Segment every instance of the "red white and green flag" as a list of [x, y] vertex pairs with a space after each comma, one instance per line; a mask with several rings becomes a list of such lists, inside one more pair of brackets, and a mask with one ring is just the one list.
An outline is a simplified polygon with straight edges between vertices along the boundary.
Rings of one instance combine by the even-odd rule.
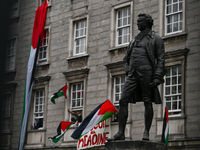
[[52, 95], [51, 98], [51, 102], [55, 104], [55, 99], [61, 96], [65, 96], [66, 99], [67, 97], [67, 92], [68, 86], [66, 85]]
[[168, 144], [169, 129], [168, 114], [168, 110], [165, 106], [165, 114], [163, 122], [163, 124], [162, 137], [161, 142], [162, 142], [166, 144]]
[[42, 5], [37, 8], [35, 17], [33, 30], [32, 37], [32, 41], [30, 50], [29, 55], [28, 66], [27, 71], [26, 84], [24, 94], [24, 103], [22, 117], [21, 129], [19, 141], [18, 149], [21, 150], [23, 149], [25, 134], [27, 123], [28, 114], [29, 110], [30, 103], [32, 92], [34, 76], [35, 68], [39, 46], [41, 40], [43, 35], [44, 27], [46, 19], [47, 7], [47, 1], [45, 0], [45, 1]]
[[53, 137], [49, 137], [49, 141], [50, 140], [55, 143], [56, 143], [60, 140], [70, 127], [72, 123], [73, 122], [61, 121], [57, 129], [57, 135]]
[[84, 135], [78, 140], [77, 145], [77, 150], [86, 149], [99, 146], [105, 145], [106, 141], [106, 139], [110, 137], [111, 135], [110, 118], [107, 119], [101, 122], [92, 128], [88, 133]]
[[83, 135], [87, 133], [95, 126], [101, 122], [107, 119], [117, 112], [118, 112], [118, 111], [112, 103], [108, 100], [105, 101], [105, 102], [101, 104], [97, 107], [87, 116], [76, 130], [72, 133], [71, 137], [75, 139], [77, 139], [79, 140]]

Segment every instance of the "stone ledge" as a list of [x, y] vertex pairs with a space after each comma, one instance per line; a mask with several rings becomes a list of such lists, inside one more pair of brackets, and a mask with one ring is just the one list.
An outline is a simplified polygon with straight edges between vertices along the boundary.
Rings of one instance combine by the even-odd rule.
[[167, 145], [164, 144], [164, 143], [152, 141], [128, 141], [124, 140], [126, 141], [122, 141], [106, 142], [105, 145], [105, 150], [167, 150]]

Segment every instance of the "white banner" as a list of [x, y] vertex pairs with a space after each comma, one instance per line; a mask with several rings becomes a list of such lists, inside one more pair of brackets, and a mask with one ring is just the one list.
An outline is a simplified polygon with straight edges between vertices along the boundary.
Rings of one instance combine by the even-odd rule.
[[90, 148], [92, 147], [105, 145], [106, 139], [110, 137], [111, 135], [110, 130], [111, 132], [110, 127], [110, 119], [108, 119], [104, 121], [95, 126], [86, 134], [79, 139], [81, 140], [78, 140], [77, 147], [78, 150], [83, 149]]

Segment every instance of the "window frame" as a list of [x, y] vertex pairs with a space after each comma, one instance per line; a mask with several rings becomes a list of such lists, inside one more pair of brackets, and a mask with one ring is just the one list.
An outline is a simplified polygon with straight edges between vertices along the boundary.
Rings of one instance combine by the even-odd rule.
[[[88, 56], [88, 46], [89, 30], [88, 32], [89, 26], [89, 15], [85, 15], [81, 16], [70, 19], [69, 32], [69, 37], [68, 50], [69, 48], [68, 53], [68, 57], [67, 59], [75, 58], [84, 56]], [[82, 20], [85, 19], [86, 19], [86, 41], [85, 52], [80, 54], [74, 55], [74, 46], [75, 28], [74, 29], [75, 25], [75, 22]]]
[[[121, 97], [122, 92], [123, 88], [122, 90], [121, 85], [122, 87], [127, 79], [127, 76], [124, 74], [125, 75], [113, 76], [113, 101], [115, 105], [116, 103], [116, 107], [119, 103], [119, 101], [116, 101], [115, 95], [116, 93], [116, 87], [115, 89], [116, 85], [116, 78], [119, 77], [120, 77], [120, 81], [119, 86], [120, 87], [119, 90], [119, 100]], [[123, 84], [121, 82], [121, 77], [125, 77], [125, 80]]]
[[[181, 66], [181, 98], [181, 115], [177, 116], [170, 116], [170, 118], [177, 118], [177, 119], [181, 117], [185, 117], [185, 85], [185, 77], [186, 61], [187, 54], [189, 50], [190, 49], [185, 48], [185, 49], [172, 50], [165, 53], [165, 68], [169, 68], [175, 66]], [[165, 106], [164, 102], [164, 98], [163, 101], [162, 108], [160, 109], [162, 113], [157, 115], [161, 117], [164, 116], [164, 110], [165, 112], [164, 106]], [[164, 97], [164, 84], [163, 84], [159, 86], [163, 99]]]
[[[177, 12], [173, 12], [169, 14], [167, 14], [167, 8], [168, 4], [167, 6], [167, 0], [165, 0], [165, 35], [169, 35], [178, 33], [182, 32], [183, 28], [183, 0], [182, 1], [182, 9], [180, 12], [179, 9], [180, 0], [177, 0], [178, 2], [173, 3], [173, 0], [172, 1], [171, 6], [172, 4], [172, 10], [173, 8], [173, 4], [177, 3], [178, 4], [177, 8], [178, 6], [178, 11]], [[167, 24], [168, 26], [167, 22], [167, 18], [168, 16], [172, 16], [172, 21], [173, 19], [176, 14], [178, 14], [178, 17], [180, 19], [180, 15], [179, 14], [182, 14], [182, 20], [181, 21], [179, 20], [177, 21], [178, 23], [178, 30], [179, 28], [179, 23], [181, 22], [182, 26], [181, 25], [181, 30], [173, 31], [173, 29], [175, 22], [174, 21], [170, 24], [172, 24], [172, 32], [169, 32], [168, 34], [167, 29]]]
[[[34, 124], [38, 122], [35, 122], [36, 118], [38, 119], [43, 118], [43, 122], [44, 123], [44, 110], [46, 109], [44, 109], [45, 105], [45, 96], [46, 98], [45, 93], [45, 89], [43, 88], [41, 89], [36, 89], [34, 92], [34, 100], [33, 104], [34, 102], [33, 111], [33, 119], [32, 117], [33, 120], [32, 125], [34, 128]], [[43, 108], [42, 112], [38, 112], [39, 114], [42, 113], [43, 115], [42, 117], [35, 117], [36, 111], [35, 113], [36, 99], [36, 92], [38, 92], [39, 91], [43, 91], [43, 101], [42, 108]], [[43, 125], [43, 127], [40, 128], [44, 128], [44, 125], [44, 124]], [[39, 99], [41, 98], [40, 96]]]
[[[83, 101], [82, 101], [81, 102], [81, 98], [80, 97], [80, 105], [81, 103], [82, 105], [74, 107], [72, 106], [73, 102], [71, 101], [75, 100], [76, 101], [76, 105], [77, 103], [77, 94], [75, 99], [73, 99], [73, 93], [74, 92], [73, 87], [75, 84], [76, 88], [75, 92], [77, 92], [75, 93], [82, 92], [80, 95], [82, 96], [79, 96], [82, 97], [82, 100], [83, 100], [83, 96], [84, 98], [83, 94], [84, 96], [84, 83], [83, 82], [79, 82], [77, 83], [71, 83], [70, 90], [71, 94], [70, 101], [70, 107], [71, 109], [69, 110], [73, 111], [82, 110], [83, 108]], [[78, 91], [77, 87], [80, 83], [81, 85], [81, 89], [79, 90]]]
[[[6, 51], [6, 66], [5, 70], [7, 71], [11, 71], [15, 70], [16, 61], [15, 63], [16, 59], [16, 55], [17, 43], [17, 39], [18, 38], [14, 37], [9, 39], [8, 40]], [[14, 52], [13, 52], [12, 56], [9, 55], [9, 56], [8, 55], [8, 49], [9, 43], [11, 40], [15, 40], [15, 41], [13, 49]], [[6, 68], [8, 67], [8, 57], [10, 57], [13, 57], [13, 65], [11, 69]]]
[[184, 34], [186, 33], [186, 29], [185, 25], [186, 23], [185, 19], [186, 21], [185, 17], [186, 19], [185, 9], [186, 11], [185, 7], [186, 8], [185, 4], [186, 6], [185, 2], [186, 4], [185, 0], [182, 1], [182, 31], [180, 32], [170, 34], [166, 34], [166, 10], [165, 8], [166, 0], [159, 0], [159, 25], [160, 23], [159, 27], [159, 31], [158, 33], [161, 37], [165, 38], [163, 37], [171, 37], [176, 36], [180, 34]]
[[[74, 28], [73, 26], [74, 32], [74, 41], [73, 52], [73, 56], [81, 55], [86, 53], [87, 41], [87, 18], [83, 18], [85, 19], [78, 20], [74, 22]], [[81, 21], [85, 21], [84, 22], [85, 35], [77, 37], [76, 38], [76, 33], [77, 29], [76, 31], [77, 23], [83, 22]], [[76, 50], [77, 44], [76, 46], [76, 41], [80, 39], [84, 39], [85, 37], [85, 41], [84, 46], [85, 44], [84, 49], [86, 49], [82, 52], [81, 53], [79, 49], [79, 52], [78, 54], [76, 54]], [[81, 28], [79, 29], [78, 27], [78, 30], [83, 29]]]
[[[171, 94], [171, 91], [170, 94], [169, 93], [168, 97], [171, 97], [170, 104], [171, 102], [171, 108], [173, 103], [173, 102], [177, 101], [179, 104], [181, 101], [181, 105], [179, 109], [173, 111], [168, 109], [169, 115], [169, 117], [177, 117], [181, 116], [182, 110], [183, 112], [182, 107], [183, 109], [182, 104], [182, 99], [177, 100], [173, 100], [172, 97], [175, 96], [179, 97], [180, 96], [182, 97], [182, 66], [180, 65], [174, 65], [176, 66], [172, 66], [166, 67], [170, 69], [174, 68], [178, 69], [179, 66], [181, 70], [181, 74], [179, 75], [180, 74], [175, 75], [177, 76], [170, 74], [169, 79], [170, 77], [170, 85], [166, 87], [170, 87], [170, 90], [172, 86], [171, 81], [172, 83], [172, 77], [174, 77], [178, 78], [178, 76], [181, 76], [181, 78], [180, 85], [177, 80], [177, 85], [175, 86], [180, 86], [181, 84], [181, 93]], [[166, 106], [166, 100], [165, 96], [166, 98], [165, 90], [166, 76], [164, 77], [165, 83], [163, 85], [163, 116], [164, 114], [164, 110], [166, 109], [164, 109]], [[181, 112], [178, 114], [170, 115], [170, 113], [175, 113], [177, 112]], [[177, 90], [178, 92], [178, 89]]]
[[[40, 55], [39, 57], [40, 53], [40, 50], [41, 46], [39, 46], [37, 60], [37, 65], [40, 65], [38, 66], [45, 64], [43, 65], [48, 64], [49, 64], [50, 60], [49, 61], [50, 57], [50, 48], [51, 34], [50, 35], [51, 31], [51, 27], [49, 26], [45, 26], [44, 28], [44, 32], [46, 30], [48, 30], [49, 34], [48, 32], [49, 36], [48, 37], [48, 42], [46, 46], [47, 47], [46, 50], [46, 58], [42, 59], [39, 59]], [[43, 47], [45, 47], [44, 45]]]
[[[115, 36], [116, 34], [115, 38], [117, 39], [115, 39], [116, 43], [115, 42], [116, 47], [126, 45], [130, 42], [130, 35], [131, 21], [131, 7], [129, 6], [127, 6], [122, 8], [116, 9], [116, 25]], [[128, 16], [130, 20], [129, 19], [129, 24], [128, 24], [124, 26], [123, 25], [119, 27], [118, 26], [118, 18], [119, 20], [118, 16], [118, 12], [122, 10], [126, 9], [129, 8], [130, 14], [130, 16]], [[119, 39], [119, 31], [121, 28], [123, 33], [125, 31], [123, 29], [127, 28], [128, 26], [129, 28], [129, 35], [128, 33], [129, 37], [129, 41], [127, 38], [128, 41], [125, 43], [123, 43], [123, 39], [125, 38], [123, 38], [125, 34], [122, 33], [122, 44], [119, 44], [118, 37]], [[122, 11], [122, 18], [124, 18], [123, 13], [125, 11]]]
[[131, 40], [133, 37], [133, 24], [134, 20], [133, 18], [134, 14], [133, 7], [133, 2], [125, 2], [127, 3], [123, 3], [112, 6], [111, 15], [111, 22], [110, 37], [110, 48], [120, 47], [127, 46], [128, 46], [129, 40], [128, 42], [123, 44], [117, 45], [117, 37], [116, 33], [117, 23], [117, 10], [118, 10], [122, 9], [126, 7], [130, 7], [130, 35], [129, 39]]

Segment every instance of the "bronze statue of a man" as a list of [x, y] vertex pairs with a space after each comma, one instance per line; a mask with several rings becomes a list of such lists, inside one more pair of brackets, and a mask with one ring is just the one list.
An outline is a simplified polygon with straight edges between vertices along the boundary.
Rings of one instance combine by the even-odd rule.
[[159, 92], [157, 86], [163, 82], [164, 71], [165, 61], [164, 54], [165, 56], [164, 48], [164, 44], [161, 38], [152, 30], [153, 20], [151, 16], [142, 12], [138, 17], [137, 24], [138, 28], [141, 32], [133, 39], [130, 42], [127, 51], [123, 60], [124, 64], [125, 71], [127, 76], [127, 80], [124, 84], [121, 98], [119, 102], [120, 106], [119, 114], [118, 118], [119, 122], [119, 129], [117, 133], [111, 138], [107, 139], [107, 141], [121, 140], [125, 140], [125, 136], [124, 132], [128, 115], [128, 103], [135, 103], [140, 101], [144, 101], [145, 111], [144, 115], [145, 121], [145, 129], [143, 135], [143, 140], [149, 140], [149, 131], [152, 123], [153, 115], [153, 111], [152, 102], [155, 102], [156, 104], [160, 104], [161, 100]]

